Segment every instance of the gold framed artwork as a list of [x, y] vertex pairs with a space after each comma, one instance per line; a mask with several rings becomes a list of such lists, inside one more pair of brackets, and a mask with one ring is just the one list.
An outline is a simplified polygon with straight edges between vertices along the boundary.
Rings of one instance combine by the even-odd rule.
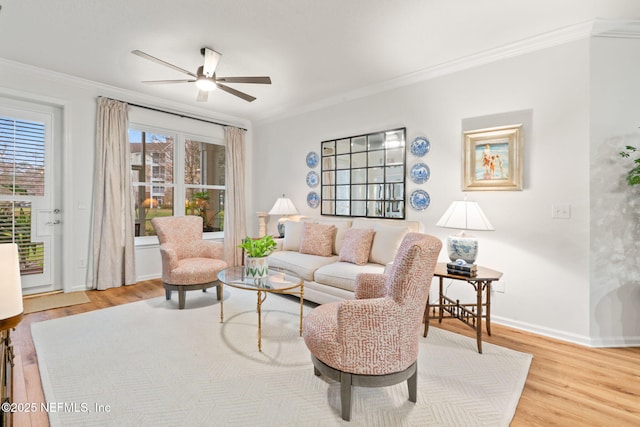
[[468, 131], [463, 133], [463, 150], [464, 154], [463, 175], [463, 191], [488, 190], [522, 190], [523, 175], [522, 166], [522, 124]]

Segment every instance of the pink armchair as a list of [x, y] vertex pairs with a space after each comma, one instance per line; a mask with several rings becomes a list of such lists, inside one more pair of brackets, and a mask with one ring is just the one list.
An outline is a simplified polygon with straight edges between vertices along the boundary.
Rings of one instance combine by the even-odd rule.
[[171, 292], [177, 289], [179, 297], [179, 309], [183, 309], [185, 305], [186, 290], [204, 290], [216, 286], [218, 300], [222, 299], [221, 290], [217, 277], [220, 271], [228, 266], [221, 258], [223, 254], [223, 244], [216, 242], [202, 240], [203, 221], [200, 216], [186, 216], [184, 217], [155, 217], [151, 221], [160, 242], [160, 250], [162, 261], [162, 278], [167, 300], [171, 299]]
[[433, 274], [442, 243], [435, 237], [418, 233], [409, 233], [404, 238], [398, 251], [389, 275], [377, 274], [361, 274], [357, 276], [355, 286], [355, 299], [321, 305], [312, 310], [304, 320], [304, 340], [311, 353], [316, 376], [324, 375], [341, 383], [341, 404], [342, 418], [348, 422], [351, 417], [351, 386], [374, 387], [393, 385], [407, 380], [410, 402], [417, 402], [417, 360], [420, 331]]

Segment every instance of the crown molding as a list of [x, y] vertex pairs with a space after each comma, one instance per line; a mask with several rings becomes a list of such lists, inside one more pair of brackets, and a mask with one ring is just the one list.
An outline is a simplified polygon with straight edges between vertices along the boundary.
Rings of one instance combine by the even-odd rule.
[[592, 29], [592, 22], [590, 21], [563, 28], [495, 48], [490, 49], [471, 55], [440, 64], [399, 77], [371, 88], [375, 87], [388, 90], [428, 80], [483, 65], [518, 56], [589, 37]]
[[592, 34], [595, 37], [622, 38], [627, 38], [636, 39], [640, 38], [640, 20], [612, 20], [596, 19], [594, 23]]
[[272, 111], [258, 118], [255, 123], [265, 123], [325, 108], [413, 84], [505, 59], [590, 37], [593, 29], [594, 21], [590, 20], [544, 33], [525, 39], [490, 49], [471, 55], [456, 59], [400, 76], [390, 80], [351, 91], [300, 107], [284, 107]]

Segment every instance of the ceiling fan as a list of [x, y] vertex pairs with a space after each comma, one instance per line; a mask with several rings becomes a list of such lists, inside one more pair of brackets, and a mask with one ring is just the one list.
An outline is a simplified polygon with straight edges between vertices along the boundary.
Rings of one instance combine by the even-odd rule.
[[192, 77], [192, 79], [143, 81], [141, 83], [150, 84], [195, 83], [199, 90], [196, 101], [207, 102], [209, 92], [217, 88], [250, 102], [254, 101], [256, 98], [250, 95], [230, 87], [221, 83], [271, 84], [271, 78], [266, 76], [258, 77], [217, 77], [215, 73], [216, 68], [221, 58], [221, 54], [209, 48], [205, 47], [199, 50], [204, 57], [204, 61], [203, 65], [199, 67], [196, 74], [157, 58], [139, 50], [133, 50], [132, 53], [141, 57], [176, 70]]

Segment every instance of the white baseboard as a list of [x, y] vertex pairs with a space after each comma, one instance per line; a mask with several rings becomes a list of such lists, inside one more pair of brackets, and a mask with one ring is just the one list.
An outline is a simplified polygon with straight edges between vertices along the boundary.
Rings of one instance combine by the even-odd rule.
[[138, 282], [148, 280], [158, 279], [162, 277], [161, 276], [157, 274], [149, 274], [145, 275], [140, 275], [136, 277], [136, 281]]
[[587, 336], [569, 333], [559, 330], [517, 321], [497, 316], [492, 316], [491, 321], [494, 323], [552, 338], [588, 347], [598, 348], [609, 347], [633, 347], [640, 346], [640, 337], [625, 337], [621, 336], [613, 337], [600, 337], [594, 338]]
[[591, 347], [603, 348], [622, 347], [640, 347], [640, 336], [627, 337], [621, 336], [614, 337], [601, 337], [591, 340]]

